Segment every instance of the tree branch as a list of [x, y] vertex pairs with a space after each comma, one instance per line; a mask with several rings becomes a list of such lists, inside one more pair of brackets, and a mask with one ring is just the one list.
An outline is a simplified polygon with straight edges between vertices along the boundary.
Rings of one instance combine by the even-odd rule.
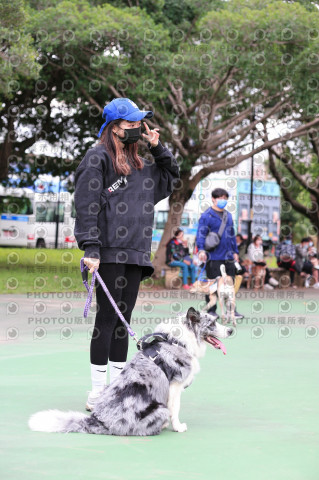
[[201, 103], [202, 97], [199, 97], [193, 104], [188, 107], [186, 111], [187, 115], [188, 116], [194, 112], [197, 106]]
[[293, 196], [282, 186], [282, 177], [277, 168], [276, 167], [275, 163], [271, 149], [268, 150], [269, 154], [269, 167], [272, 174], [276, 180], [279, 186], [280, 185], [281, 186], [281, 190], [286, 201], [290, 203], [293, 208], [300, 213], [308, 218], [309, 218], [309, 210], [303, 205], [295, 200]]
[[[260, 119], [260, 118], [255, 119], [254, 121], [249, 123], [249, 125], [245, 126], [234, 132], [234, 136], [242, 135], [240, 139], [236, 141], [237, 145], [250, 131], [254, 130], [257, 124], [264, 121], [270, 117], [279, 110], [281, 106], [285, 103], [286, 99], [282, 99]], [[239, 119], [245, 118], [248, 114], [253, 112], [257, 104], [254, 105], [245, 110], [241, 113], [236, 116], [234, 120], [235, 124], [239, 122]], [[215, 148], [223, 143], [223, 136], [225, 139], [227, 132], [231, 129], [230, 125], [224, 129], [222, 134], [218, 136], [221, 140], [215, 144]], [[227, 135], [227, 140], [231, 139]]]
[[[319, 117], [306, 124], [304, 124], [298, 128], [292, 133], [287, 134], [282, 137], [277, 138], [272, 140], [268, 140], [261, 145], [262, 146], [256, 148], [249, 153], [237, 156], [233, 156], [228, 158], [228, 168], [234, 167], [243, 161], [260, 152], [266, 150], [275, 145], [279, 143], [284, 142], [303, 135], [313, 127], [319, 124]], [[205, 166], [205, 167], [195, 174], [191, 181], [192, 185], [196, 186], [199, 181], [204, 178], [211, 173], [227, 169], [227, 165], [225, 166], [225, 162], [224, 158], [217, 158], [216, 160], [212, 159], [213, 164]]]
[[[111, 91], [115, 97], [120, 98], [123, 96], [117, 91], [113, 85], [109, 84], [107, 78], [103, 76], [103, 75], [96, 71], [95, 73], [96, 77], [100, 78], [107, 86], [108, 83], [108, 87]], [[92, 70], [84, 64], [83, 64], [80, 62], [78, 62], [82, 67], [83, 68], [91, 73], [92, 73]], [[88, 77], [89, 78], [92, 80], [97, 80], [89, 77]]]
[[302, 186], [303, 187], [310, 192], [317, 198], [319, 198], [319, 189], [314, 188], [308, 185], [307, 183], [301, 174], [295, 170], [291, 164], [290, 165], [289, 160], [284, 154], [280, 154], [276, 152], [274, 148], [269, 148], [268, 151], [269, 151], [274, 155], [275, 155], [278, 160], [282, 161], [285, 167]]
[[313, 150], [319, 161], [319, 148], [318, 141], [313, 133], [314, 132], [309, 132], [310, 142], [313, 148]]
[[[237, 144], [239, 148], [243, 147], [239, 144], [247, 137], [247, 135], [250, 131], [254, 129], [258, 122], [259, 123], [265, 121], [268, 117], [272, 115], [281, 107], [283, 102], [281, 101], [270, 111], [266, 113], [262, 119], [258, 119], [239, 129], [240, 130], [233, 129], [233, 136], [228, 136], [227, 134], [230, 128], [231, 127], [227, 127], [219, 137], [222, 139], [214, 144], [213, 140], [204, 151], [217, 158], [221, 153], [225, 151], [225, 154], [220, 158], [224, 158], [230, 153], [226, 150], [231, 147], [234, 152], [234, 148]], [[232, 138], [240, 136], [228, 146], [227, 143], [225, 147], [226, 140], [229, 142]], [[248, 113], [246, 112], [244, 116]], [[218, 148], [221, 144], [222, 146]]]
[[[167, 122], [165, 120], [159, 112], [153, 107], [152, 103], [149, 104], [154, 112], [154, 117], [158, 119], [160, 125], [164, 126], [169, 132], [171, 137], [171, 142], [176, 146], [179, 151], [180, 154], [186, 157], [190, 154], [189, 153], [185, 148], [179, 139], [177, 139], [174, 135], [173, 129], [171, 125]], [[142, 99], [138, 98], [139, 102], [143, 103]]]
[[103, 109], [94, 99], [86, 90], [83, 86], [79, 84], [79, 81], [77, 76], [71, 69], [67, 71], [76, 81], [79, 85], [78, 86], [79, 89], [82, 93], [87, 99], [91, 105], [94, 105], [102, 114], [103, 110]]
[[212, 109], [208, 119], [207, 125], [207, 129], [209, 130], [214, 120], [214, 112], [213, 105], [218, 94], [222, 87], [231, 76], [232, 76], [234, 68], [233, 66], [230, 66], [226, 74], [219, 82], [217, 87], [212, 96], [210, 100], [211, 109]]

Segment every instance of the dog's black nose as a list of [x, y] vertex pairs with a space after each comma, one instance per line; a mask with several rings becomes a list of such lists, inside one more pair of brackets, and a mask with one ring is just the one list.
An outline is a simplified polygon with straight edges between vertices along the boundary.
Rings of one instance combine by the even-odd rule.
[[228, 328], [228, 331], [229, 335], [233, 335], [231, 334], [235, 331], [234, 330], [233, 328]]

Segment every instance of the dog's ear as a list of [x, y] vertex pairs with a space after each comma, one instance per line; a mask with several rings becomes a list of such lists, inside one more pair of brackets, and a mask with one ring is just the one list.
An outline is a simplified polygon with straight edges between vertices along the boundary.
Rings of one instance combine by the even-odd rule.
[[189, 320], [194, 323], [199, 323], [200, 321], [200, 312], [199, 312], [192, 307], [191, 306], [188, 310], [186, 315]]

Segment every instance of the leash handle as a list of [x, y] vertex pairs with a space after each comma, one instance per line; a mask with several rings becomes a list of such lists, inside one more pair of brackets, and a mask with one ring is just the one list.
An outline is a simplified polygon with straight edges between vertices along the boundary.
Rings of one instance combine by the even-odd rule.
[[84, 264], [84, 257], [82, 257], [80, 261], [80, 265], [83, 283], [85, 286], [88, 292], [88, 294], [84, 309], [84, 318], [87, 318], [89, 309], [90, 309], [91, 304], [93, 295], [93, 291], [95, 282], [95, 277], [96, 276], [92, 275], [92, 279], [90, 287], [89, 288], [88, 281], [88, 272], [89, 268]]
[[203, 277], [205, 278], [201, 278], [205, 271], [206, 266], [205, 262], [204, 265], [198, 275], [197, 278], [198, 281], [207, 281], [207, 278]]
[[87, 290], [88, 291], [89, 291], [88, 280], [88, 268], [84, 263], [84, 257], [82, 257], [80, 261], [80, 265], [82, 278], [82, 282], [85, 286]]
[[90, 287], [89, 288], [87, 280], [89, 268], [84, 264], [84, 257], [82, 257], [80, 261], [80, 265], [83, 282], [88, 292], [88, 296], [86, 302], [84, 310], [84, 318], [86, 318], [92, 301], [94, 285], [95, 283], [95, 279], [97, 278], [99, 282], [120, 319], [126, 328], [131, 337], [137, 342], [136, 334], [125, 319], [122, 313], [114, 300], [105, 284], [97, 270], [93, 270], [92, 279]]

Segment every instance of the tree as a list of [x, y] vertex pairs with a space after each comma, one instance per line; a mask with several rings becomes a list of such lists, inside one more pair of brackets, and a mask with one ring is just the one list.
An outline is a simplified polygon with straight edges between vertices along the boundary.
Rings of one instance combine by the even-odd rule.
[[19, 90], [20, 87], [19, 78], [37, 78], [39, 73], [40, 67], [36, 60], [36, 51], [32, 46], [32, 37], [24, 32], [24, 26], [27, 20], [26, 14], [24, 10], [22, 0], [0, 0], [0, 36], [1, 40], [0, 55], [0, 95], [4, 98], [8, 99], [13, 97], [15, 91]]
[[[107, 4], [93, 7], [87, 0], [58, 2], [51, 0], [42, 5], [32, 1], [27, 7], [29, 18], [27, 26], [28, 33], [33, 36], [34, 46], [38, 51], [41, 76], [38, 80], [20, 79], [22, 86], [12, 99], [5, 101], [0, 122], [3, 140], [0, 152], [0, 171], [3, 179], [7, 178], [9, 172], [18, 173], [27, 183], [40, 173], [64, 174], [68, 175], [74, 170], [86, 150], [96, 139], [97, 133], [102, 122], [101, 115], [105, 103], [115, 97], [125, 96], [128, 89], [136, 91], [136, 95], [145, 94], [150, 69], [152, 69], [152, 55], [157, 54], [160, 64], [167, 61], [166, 53], [169, 42], [168, 32], [160, 26], [156, 26], [152, 19], [141, 9], [119, 9]], [[28, 151], [35, 143], [42, 141], [42, 150], [40, 154], [34, 155]], [[68, 155], [68, 162], [57, 162], [62, 150]], [[148, 97], [155, 100], [155, 91]], [[151, 40], [147, 41], [147, 35], [154, 35]]]
[[319, 3], [317, 1], [307, 0], [286, 0], [287, 3], [299, 3], [304, 6], [307, 10], [314, 12], [317, 12], [319, 7]]
[[[300, 138], [292, 144], [288, 143], [269, 149], [269, 164], [270, 170], [280, 186], [284, 199], [287, 204], [285, 210], [289, 209], [288, 205], [293, 209], [300, 214], [299, 218], [307, 219], [308, 228], [303, 228], [304, 231], [303, 236], [311, 235], [317, 237], [317, 245], [319, 245], [319, 212], [318, 208], [319, 202], [319, 146], [318, 135], [311, 133], [309, 137], [305, 136]], [[287, 233], [292, 233], [295, 226], [292, 222], [291, 216], [289, 221], [287, 221]]]
[[[299, 3], [289, 4], [278, 1], [267, 3], [260, 1], [233, 0], [227, 3], [222, 11], [207, 13], [197, 24], [197, 36], [180, 45], [181, 56], [174, 61], [181, 68], [175, 68], [174, 75], [168, 77], [169, 88], [167, 106], [169, 113], [175, 116], [175, 121], [168, 125], [176, 152], [182, 156], [181, 169], [181, 181], [170, 199], [171, 210], [166, 227], [154, 264], [160, 266], [164, 257], [164, 246], [171, 234], [172, 228], [179, 224], [180, 214], [198, 182], [208, 174], [234, 166], [254, 154], [265, 151], [275, 145], [298, 137], [312, 131], [319, 124], [317, 95], [315, 91], [318, 85], [317, 50], [318, 15], [310, 15]], [[255, 143], [255, 149], [251, 151], [251, 134], [262, 123], [272, 132], [267, 141], [261, 140]], [[272, 118], [287, 132], [274, 135]], [[193, 165], [198, 166], [197, 174], [192, 175]], [[194, 88], [193, 76], [197, 79], [198, 88]], [[158, 115], [160, 123], [164, 124], [164, 118]], [[194, 72], [192, 76], [186, 72]]]
[[[30, 165], [30, 160], [25, 153], [39, 138], [61, 149], [61, 138], [70, 158], [69, 171], [73, 170], [89, 146], [94, 142], [101, 123], [103, 104], [115, 97], [126, 96], [135, 100], [139, 106], [152, 109], [156, 115], [148, 123], [153, 127], [160, 127], [161, 140], [171, 148], [180, 163], [181, 177], [171, 197], [168, 220], [154, 264], [159, 269], [164, 262], [165, 246], [173, 228], [179, 224], [183, 208], [199, 181], [210, 173], [230, 168], [251, 156], [251, 134], [262, 122], [269, 131], [269, 140], [255, 142], [254, 155], [278, 144], [304, 135], [319, 125], [317, 90], [319, 80], [317, 51], [319, 22], [318, 15], [305, 9], [300, 3], [275, 0], [266, 3], [262, 0], [194, 1], [160, 0], [161, 10], [153, 0], [103, 2], [83, 0], [53, 1], [40, 3], [33, 1], [28, 4], [29, 17], [28, 32], [33, 36], [42, 66], [40, 82], [27, 81], [11, 102], [5, 102], [4, 119], [13, 105], [19, 105], [21, 113], [16, 116], [17, 127], [14, 132], [6, 131], [4, 122], [1, 127], [4, 139], [1, 152], [8, 148], [10, 165]], [[270, 124], [274, 117], [285, 131], [274, 134]], [[47, 152], [40, 156], [48, 162], [43, 168], [55, 168]], [[16, 135], [22, 126], [32, 133]]]
[[[21, 186], [31, 184], [40, 173], [49, 173], [70, 179], [70, 187], [72, 191], [72, 173], [88, 147], [93, 144], [102, 121], [101, 116], [103, 105], [115, 97], [126, 96], [144, 98], [155, 103], [166, 94], [163, 88], [167, 66], [170, 62], [171, 38], [173, 34], [160, 22], [173, 28], [170, 17], [183, 28], [189, 28], [189, 15], [193, 20], [201, 2], [171, 0], [130, 2], [115, 0], [106, 5], [102, 0], [63, 1], [57, 0], [41, 1], [29, 0], [27, 6], [28, 18], [27, 31], [34, 41], [34, 47], [38, 52], [38, 59], [42, 75], [36, 80], [20, 78], [21, 87], [12, 98], [4, 103], [0, 125], [3, 141], [0, 145], [0, 179], [6, 185], [9, 172], [19, 176]], [[203, 3], [203, 7], [221, 3], [221, 0], [211, 0]], [[29, 151], [37, 141], [41, 148], [34, 154]], [[159, 21], [158, 26], [149, 14]], [[139, 4], [140, 8], [134, 8], [133, 3]], [[183, 9], [179, 10], [182, 3]]]

